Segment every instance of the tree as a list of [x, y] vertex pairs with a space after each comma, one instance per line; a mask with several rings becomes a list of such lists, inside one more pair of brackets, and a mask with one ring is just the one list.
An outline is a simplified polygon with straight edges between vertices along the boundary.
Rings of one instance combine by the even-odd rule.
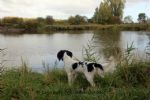
[[15, 17], [5, 17], [2, 19], [2, 23], [5, 25], [14, 25], [19, 24], [19, 25], [23, 23], [23, 18]]
[[2, 21], [2, 19], [0, 19], [0, 26], [3, 26]]
[[74, 16], [72, 16], [68, 18], [68, 23], [72, 25], [77, 25], [87, 23], [88, 21], [87, 17], [78, 15]]
[[22, 27], [28, 32], [37, 32], [39, 27], [42, 25], [40, 24], [39, 23], [36, 19], [29, 19], [25, 21], [23, 26]]
[[75, 17], [71, 16], [68, 18], [68, 23], [71, 24], [71, 25], [76, 24]]
[[95, 11], [93, 18], [93, 20], [95, 23], [106, 24], [110, 24], [121, 23], [122, 15], [123, 17], [123, 12], [125, 1], [126, 0], [103, 0], [103, 2], [101, 2], [99, 8], [96, 8]]
[[124, 4], [125, 4], [125, 0], [106, 0], [106, 1], [109, 5], [110, 6], [112, 15], [115, 16], [122, 18], [123, 14]]
[[150, 18], [147, 18], [147, 23], [149, 23], [150, 25]]
[[38, 17], [37, 20], [38, 22], [43, 23], [45, 22], [45, 19], [41, 17]]
[[138, 18], [139, 23], [145, 23], [146, 21], [146, 14], [144, 13], [139, 13]]
[[89, 23], [93, 23], [93, 21], [92, 18], [88, 19], [87, 23], [88, 22]]
[[133, 20], [132, 16], [128, 16], [124, 17], [124, 23], [133, 23]]
[[39, 17], [36, 19], [38, 23], [41, 27], [45, 27], [44, 26], [46, 23], [44, 18], [40, 17]]
[[92, 18], [94, 23], [98, 23], [99, 22], [98, 19], [99, 21], [98, 17], [99, 19], [98, 14], [99, 16], [99, 11], [97, 10], [99, 10], [98, 6], [95, 10], [95, 12], [93, 18]]
[[46, 24], [52, 25], [52, 23], [53, 25], [55, 21], [52, 16], [47, 16], [46, 19]]
[[109, 6], [108, 2], [103, 2], [105, 3], [101, 2], [99, 10], [98, 21], [98, 23], [104, 24], [111, 23], [111, 16], [112, 18], [111, 12], [111, 8]]

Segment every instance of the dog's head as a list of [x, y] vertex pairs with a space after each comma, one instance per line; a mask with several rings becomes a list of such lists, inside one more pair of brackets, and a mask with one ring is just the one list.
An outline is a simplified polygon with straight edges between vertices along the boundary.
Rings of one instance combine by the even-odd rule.
[[63, 62], [64, 53], [65, 53], [70, 57], [72, 58], [73, 55], [72, 52], [71, 52], [67, 50], [61, 50], [57, 53], [57, 57], [59, 61], [62, 60]]

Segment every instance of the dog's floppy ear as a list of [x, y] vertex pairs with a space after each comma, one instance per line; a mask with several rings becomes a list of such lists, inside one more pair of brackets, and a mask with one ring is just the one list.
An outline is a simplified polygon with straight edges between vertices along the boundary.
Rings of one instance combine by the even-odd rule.
[[57, 57], [59, 61], [62, 60], [63, 62], [63, 58], [65, 51], [64, 50], [60, 50], [57, 54]]
[[66, 55], [70, 56], [72, 58], [73, 55], [72, 52], [71, 52], [67, 50], [64, 51], [68, 54]]
[[66, 51], [66, 54], [72, 58], [73, 55], [72, 52], [71, 52], [67, 50], [61, 50], [57, 53], [57, 57], [59, 61], [62, 60], [63, 61], [64, 54]]

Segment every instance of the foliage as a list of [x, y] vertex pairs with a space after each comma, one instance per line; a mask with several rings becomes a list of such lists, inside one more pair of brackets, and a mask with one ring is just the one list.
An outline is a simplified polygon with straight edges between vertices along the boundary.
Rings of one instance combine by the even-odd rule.
[[139, 13], [138, 18], [139, 23], [145, 23], [146, 21], [146, 14], [144, 13]]
[[50, 25], [54, 24], [55, 21], [52, 16], [47, 16], [45, 20], [46, 20], [46, 24]]
[[5, 54], [4, 50], [5, 52], [5, 49], [0, 49], [0, 95], [3, 94], [4, 87], [3, 86], [4, 83], [3, 82], [2, 77], [1, 77], [4, 72], [4, 68], [5, 64], [3, 64], [7, 61], [4, 59]]
[[136, 86], [134, 85], [147, 85], [147, 83], [150, 78], [150, 70], [149, 72], [150, 68], [150, 63], [138, 62], [139, 63], [134, 63], [130, 64], [127, 66], [124, 65], [120, 66], [119, 67], [117, 71], [118, 78], [119, 76], [120, 78], [120, 79], [124, 81], [125, 84]]
[[41, 17], [39, 17], [35, 19], [40, 23], [46, 24], [45, 23], [45, 19]]
[[[150, 25], [145, 23], [137, 24], [138, 23], [126, 24], [118, 24], [108, 25], [92, 24], [92, 20], [90, 19], [88, 19], [84, 16], [77, 15], [73, 17], [71, 17], [67, 20], [54, 20], [54, 22], [49, 20], [48, 24], [46, 21], [46, 18], [39, 17], [35, 19], [24, 18], [20, 18], [16, 17], [17, 18], [12, 17], [4, 18], [0, 19], [0, 29], [1, 33], [21, 33], [35, 33], [33, 32], [40, 33], [46, 32], [48, 33], [50, 31], [70, 30], [109, 30], [113, 29], [118, 30], [134, 30], [138, 31], [143, 30], [150, 30]], [[93, 18], [95, 22], [98, 21], [98, 23], [109, 24], [106, 22], [108, 22], [112, 19], [105, 13], [102, 15], [107, 17], [100, 18], [102, 19], [100, 21], [99, 16]], [[116, 19], [117, 21], [117, 17], [113, 17]], [[95, 17], [97, 14], [98, 13], [95, 13]], [[97, 10], [98, 12], [98, 7]], [[110, 11], [109, 9], [108, 11]], [[110, 20], [107, 20], [108, 19]]]
[[99, 8], [96, 8], [93, 18], [93, 20], [95, 23], [104, 24], [112, 24], [121, 23], [121, 19], [122, 19], [123, 12], [125, 1], [123, 0], [103, 0], [105, 1], [101, 2]]
[[2, 20], [1, 24], [2, 22], [2, 24], [7, 26], [19, 24], [20, 26], [23, 22], [23, 18], [15, 17], [4, 17]]
[[65, 20], [56, 20], [54, 24], [57, 25], [68, 25], [68, 20], [67, 19]]
[[147, 22], [150, 26], [150, 18], [147, 18]]
[[132, 16], [128, 16], [124, 17], [124, 23], [133, 23], [133, 20]]
[[0, 26], [3, 26], [2, 19], [0, 19]]
[[102, 2], [100, 5], [99, 11], [98, 15], [99, 14], [98, 16], [99, 20], [98, 19], [99, 23], [104, 24], [110, 23], [110, 19], [112, 18], [111, 11], [111, 9], [107, 2], [102, 3], [104, 2]]
[[85, 61], [94, 62], [98, 62], [99, 61], [99, 57], [96, 57], [96, 52], [94, 50], [95, 47], [93, 46], [92, 45], [90, 40], [88, 44], [87, 42], [87, 45], [83, 48], [82, 52], [83, 58]]
[[123, 56], [123, 60], [125, 60], [125, 64], [129, 65], [127, 64], [132, 63], [133, 57], [134, 56], [132, 52], [136, 49], [133, 47], [133, 41], [131, 45], [128, 45], [127, 43], [127, 49], [125, 51], [124, 55], [121, 56]]
[[88, 19], [84, 16], [76, 15], [77, 16], [72, 17], [74, 16], [69, 17], [68, 22], [69, 24], [73, 25], [77, 25], [87, 23]]
[[94, 23], [99, 23], [99, 9], [98, 6], [95, 10], [94, 14], [92, 19]]
[[37, 32], [38, 28], [42, 25], [41, 24], [40, 25], [36, 19], [30, 19], [25, 21], [23, 26], [22, 27], [28, 32]]

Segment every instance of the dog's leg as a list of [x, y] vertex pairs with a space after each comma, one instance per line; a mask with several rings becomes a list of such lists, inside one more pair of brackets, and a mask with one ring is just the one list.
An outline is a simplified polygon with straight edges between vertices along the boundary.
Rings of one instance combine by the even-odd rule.
[[72, 73], [67, 73], [68, 79], [68, 83], [70, 87], [72, 84], [72, 80], [73, 76]]
[[98, 75], [103, 78], [104, 78], [104, 72], [99, 69], [96, 71], [98, 71]]
[[94, 86], [95, 88], [95, 84], [93, 80], [94, 76], [94, 74], [92, 73], [88, 74], [90, 73], [85, 73], [86, 78], [93, 88]]
[[78, 74], [74, 72], [72, 78], [72, 83], [74, 83], [75, 78], [76, 80], [77, 75]]

